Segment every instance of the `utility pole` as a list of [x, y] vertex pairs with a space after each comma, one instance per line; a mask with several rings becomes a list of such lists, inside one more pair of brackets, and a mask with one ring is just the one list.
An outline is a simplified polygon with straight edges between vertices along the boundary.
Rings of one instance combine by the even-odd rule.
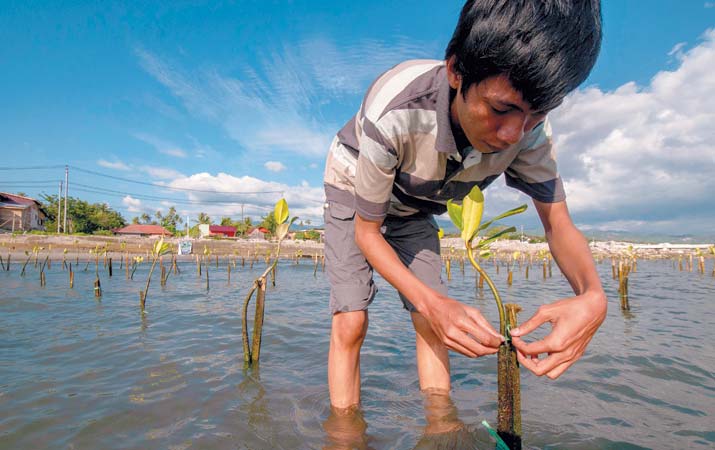
[[57, 213], [56, 217], [57, 225], [57, 232], [59, 235], [60, 231], [61, 209], [62, 189], [63, 184], [60, 180], [59, 185], [58, 197], [57, 208]]
[[69, 171], [68, 169], [68, 165], [66, 165], [65, 168], [65, 189], [64, 206], [63, 229], [63, 230], [66, 235], [67, 231], [67, 216], [68, 188], [68, 175]]

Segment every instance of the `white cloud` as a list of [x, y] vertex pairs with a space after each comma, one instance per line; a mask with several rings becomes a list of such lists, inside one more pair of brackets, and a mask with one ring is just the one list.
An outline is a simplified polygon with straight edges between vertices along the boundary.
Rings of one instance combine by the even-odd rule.
[[[440, 54], [437, 45], [403, 39], [393, 45], [373, 40], [356, 42], [347, 47], [339, 47], [323, 38], [303, 40], [268, 52], [257, 67], [246, 66], [241, 73], [228, 76], [215, 69], [192, 71], [173, 65], [142, 49], [136, 50], [142, 67], [184, 104], [185, 108], [194, 115], [220, 124], [228, 135], [249, 151], [284, 152], [310, 156], [324, 156], [334, 134], [349, 117], [326, 119], [321, 110], [325, 106], [363, 92], [377, 75], [403, 59], [431, 57]], [[356, 112], [359, 105], [352, 99]]]
[[186, 177], [182, 177], [169, 182], [168, 186], [186, 189], [192, 189], [209, 192], [187, 192], [188, 199], [198, 204], [191, 209], [195, 212], [203, 211], [216, 218], [224, 216], [240, 217], [243, 207], [243, 213], [255, 218], [270, 212], [277, 201], [282, 197], [286, 199], [289, 205], [291, 216], [299, 216], [304, 219], [308, 218], [322, 222], [324, 195], [323, 187], [315, 188], [305, 185], [293, 186], [276, 182], [263, 180], [248, 176], [237, 177], [223, 173], [213, 175], [206, 173], [199, 173]]
[[[561, 171], [563, 175], [572, 212], [589, 221], [625, 221], [633, 226], [641, 222], [644, 229], [656, 221], [693, 217], [696, 212], [706, 209], [711, 223], [715, 216], [712, 206], [712, 194], [715, 190], [715, 132], [713, 126], [715, 122], [715, 30], [708, 30], [699, 45], [684, 53], [676, 70], [658, 72], [648, 86], [641, 88], [630, 82], [609, 93], [593, 87], [573, 93], [552, 116]], [[675, 46], [674, 52], [682, 52], [682, 47]]]
[[280, 172], [286, 169], [285, 165], [278, 161], [267, 161], [264, 165], [265, 168], [270, 171], [275, 172]]
[[117, 170], [128, 171], [132, 168], [123, 162], [118, 160], [112, 161], [108, 161], [101, 159], [96, 162], [99, 166], [111, 169]]
[[122, 200], [122, 204], [127, 208], [128, 212], [134, 213], [143, 212], [142, 205], [142, 201], [134, 198], [127, 194]]
[[139, 167], [139, 170], [148, 174], [152, 177], [160, 179], [172, 179], [184, 177], [182, 173], [170, 168], [158, 167], [147, 166]]
[[188, 156], [186, 151], [177, 145], [148, 134], [142, 133], [136, 133], [132, 135], [137, 139], [142, 141], [152, 146], [160, 153], [170, 156], [181, 158], [185, 158]]

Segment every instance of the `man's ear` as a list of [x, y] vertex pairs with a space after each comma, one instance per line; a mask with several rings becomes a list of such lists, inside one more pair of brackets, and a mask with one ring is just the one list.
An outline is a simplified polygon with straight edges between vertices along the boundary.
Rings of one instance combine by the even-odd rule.
[[456, 56], [453, 55], [447, 59], [446, 64], [448, 81], [451, 88], [459, 91], [461, 87], [461, 83], [462, 79], [461, 75], [456, 72], [455, 67]]

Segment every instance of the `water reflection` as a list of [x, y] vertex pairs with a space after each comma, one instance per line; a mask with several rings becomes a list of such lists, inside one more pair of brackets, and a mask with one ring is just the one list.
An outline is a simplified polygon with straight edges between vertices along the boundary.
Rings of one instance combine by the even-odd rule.
[[426, 423], [421, 437], [414, 448], [422, 450], [455, 449], [465, 449], [476, 448], [474, 440], [464, 423], [458, 416], [458, 411], [448, 392], [437, 390], [423, 392], [423, 400]]
[[[454, 449], [467, 449], [476, 448], [475, 438], [467, 429], [464, 423], [458, 416], [458, 411], [448, 392], [436, 390], [422, 392], [426, 424], [423, 429], [422, 435], [414, 448], [423, 450]], [[371, 438], [367, 433], [368, 425], [364, 417], [363, 411], [358, 407], [343, 409], [331, 407], [330, 415], [323, 424], [327, 442], [323, 449], [330, 450], [356, 449], [361, 450], [371, 449], [370, 442]]]
[[326, 450], [333, 450], [354, 449], [365, 450], [373, 448], [368, 445], [369, 438], [367, 434], [367, 424], [364, 418], [363, 411], [358, 407], [342, 409], [331, 407], [330, 415], [323, 424], [327, 439], [327, 443], [323, 448]]

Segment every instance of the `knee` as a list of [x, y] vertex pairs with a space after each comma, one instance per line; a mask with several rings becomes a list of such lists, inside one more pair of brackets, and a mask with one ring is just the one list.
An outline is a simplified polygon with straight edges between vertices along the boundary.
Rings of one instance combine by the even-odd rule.
[[344, 313], [338, 313], [333, 316], [331, 339], [335, 344], [341, 347], [347, 348], [361, 345], [365, 338], [368, 326], [368, 319], [366, 310]]

